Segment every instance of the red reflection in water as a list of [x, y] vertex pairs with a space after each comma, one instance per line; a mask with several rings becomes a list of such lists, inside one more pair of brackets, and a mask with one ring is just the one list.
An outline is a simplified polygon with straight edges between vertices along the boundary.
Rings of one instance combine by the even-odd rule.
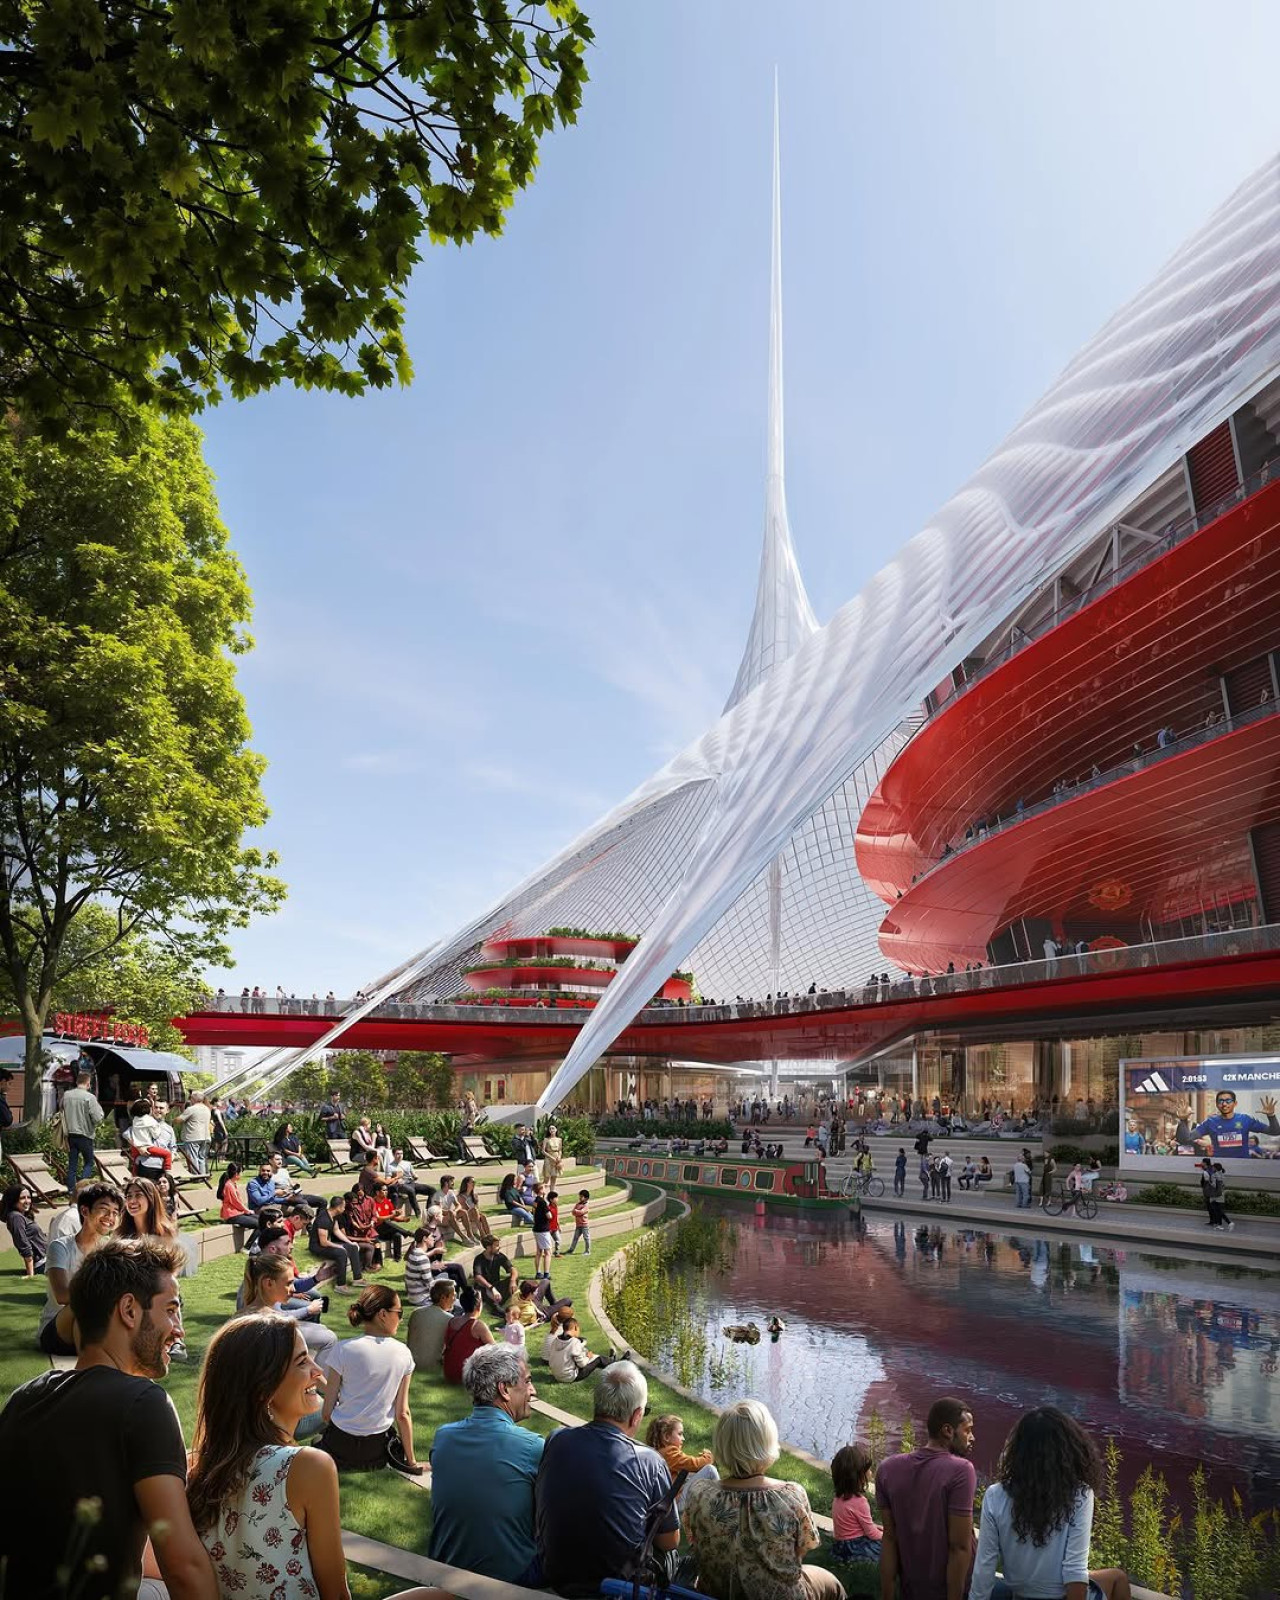
[[[754, 1393], [773, 1409], [784, 1438], [825, 1458], [865, 1429], [874, 1407], [894, 1439], [908, 1413], [918, 1433], [931, 1400], [951, 1392], [972, 1402], [977, 1426], [976, 1465], [991, 1476], [1003, 1441], [1017, 1416], [1034, 1405], [1055, 1404], [1081, 1420], [1100, 1438], [1114, 1436], [1124, 1454], [1127, 1481], [1155, 1461], [1178, 1494], [1198, 1461], [1211, 1466], [1220, 1488], [1233, 1481], [1255, 1505], [1280, 1502], [1280, 1389], [1275, 1378], [1280, 1341], [1280, 1275], [1158, 1257], [1080, 1242], [881, 1219], [846, 1220], [768, 1216], [765, 1225], [737, 1210], [737, 1261], [728, 1279], [708, 1285], [705, 1318], [713, 1349], [729, 1351], [735, 1377], [721, 1390], [701, 1389], [713, 1401]], [[754, 1348], [725, 1344], [720, 1326], [753, 1319], [762, 1327], [775, 1312], [787, 1322], [787, 1334]]]

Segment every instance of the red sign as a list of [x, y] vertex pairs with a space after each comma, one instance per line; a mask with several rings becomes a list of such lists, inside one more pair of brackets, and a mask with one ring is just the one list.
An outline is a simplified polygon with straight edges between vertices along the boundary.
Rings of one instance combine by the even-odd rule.
[[147, 1026], [114, 1021], [107, 1016], [76, 1013], [56, 1013], [53, 1020], [53, 1031], [58, 1034], [87, 1041], [112, 1042], [146, 1048], [150, 1045]]

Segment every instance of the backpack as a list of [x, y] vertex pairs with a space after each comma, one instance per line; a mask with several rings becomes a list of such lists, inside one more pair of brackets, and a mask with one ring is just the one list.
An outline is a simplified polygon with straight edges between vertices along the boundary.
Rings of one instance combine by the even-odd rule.
[[49, 1135], [51, 1144], [58, 1150], [65, 1151], [69, 1150], [69, 1142], [65, 1127], [62, 1110], [55, 1112], [49, 1120]]

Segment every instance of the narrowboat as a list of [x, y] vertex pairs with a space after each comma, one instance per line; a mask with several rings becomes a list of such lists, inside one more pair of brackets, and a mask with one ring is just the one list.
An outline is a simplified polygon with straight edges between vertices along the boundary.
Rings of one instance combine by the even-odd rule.
[[692, 1195], [713, 1194], [764, 1203], [768, 1207], [808, 1210], [838, 1210], [856, 1214], [860, 1208], [858, 1197], [834, 1192], [827, 1188], [825, 1164], [817, 1158], [791, 1161], [719, 1156], [662, 1155], [610, 1152], [602, 1157], [606, 1173], [619, 1179], [634, 1179]]

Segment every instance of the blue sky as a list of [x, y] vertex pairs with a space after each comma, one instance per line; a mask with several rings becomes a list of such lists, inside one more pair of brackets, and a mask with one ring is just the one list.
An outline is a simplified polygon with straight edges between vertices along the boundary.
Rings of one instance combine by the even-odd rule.
[[418, 376], [410, 389], [353, 401], [283, 390], [207, 414], [207, 444], [225, 518], [256, 593], [255, 650], [241, 670], [273, 815], [262, 841], [279, 851], [290, 894], [285, 910], [238, 935], [228, 982], [348, 992], [482, 911], [714, 720], [732, 683], [750, 616], [762, 520], [767, 346], [770, 101], [775, 64], [781, 83], [788, 492], [795, 547], [821, 622], [850, 597], [972, 471], [1083, 342], [1278, 142], [1273, 63], [1280, 58], [1280, 8], [1262, 5], [927, 3], [876, 9], [847, 0], [586, 1], [598, 37], [580, 123], [546, 142], [540, 171], [499, 240], [429, 252], [410, 285], [408, 334]]

